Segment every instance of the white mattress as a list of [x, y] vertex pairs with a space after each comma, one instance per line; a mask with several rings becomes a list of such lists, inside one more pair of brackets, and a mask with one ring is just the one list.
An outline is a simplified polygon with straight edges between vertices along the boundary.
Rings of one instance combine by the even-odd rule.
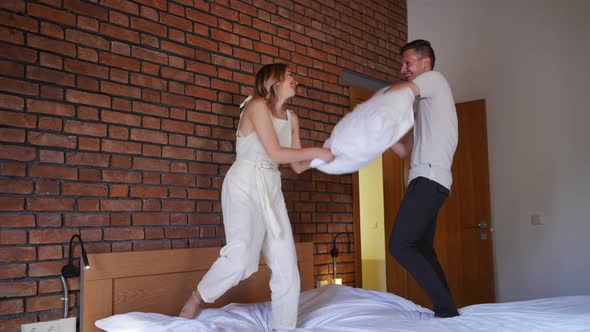
[[[298, 328], [291, 331], [315, 331], [319, 332], [336, 331], [410, 331], [431, 332], [518, 331], [590, 331], [590, 296], [573, 296], [517, 302], [473, 305], [460, 309], [461, 316], [444, 319], [433, 319], [432, 311], [392, 294], [342, 286], [331, 285], [301, 293], [300, 299]], [[130, 313], [117, 315], [97, 321], [96, 326], [106, 331], [117, 332], [147, 331], [154, 332], [172, 332], [221, 331], [225, 332], [244, 331], [270, 331], [270, 304], [266, 302], [253, 304], [231, 304], [219, 309], [204, 309], [195, 320], [190, 320], [153, 313]]]

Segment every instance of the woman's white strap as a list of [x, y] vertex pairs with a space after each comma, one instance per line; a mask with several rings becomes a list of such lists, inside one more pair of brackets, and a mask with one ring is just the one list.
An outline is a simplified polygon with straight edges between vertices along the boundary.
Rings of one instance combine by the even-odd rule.
[[238, 126], [236, 130], [236, 136], [239, 137], [239, 130], [241, 122], [243, 111], [243, 109], [253, 97], [253, 96], [250, 95], [241, 103], [239, 107], [240, 109], [240, 114], [239, 118], [240, 120], [238, 124]]

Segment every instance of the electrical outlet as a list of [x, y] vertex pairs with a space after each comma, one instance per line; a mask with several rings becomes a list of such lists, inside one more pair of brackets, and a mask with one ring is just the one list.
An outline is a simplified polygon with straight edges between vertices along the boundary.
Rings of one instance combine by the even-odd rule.
[[21, 332], [76, 332], [76, 317], [70, 317], [70, 318], [41, 322], [21, 325]]

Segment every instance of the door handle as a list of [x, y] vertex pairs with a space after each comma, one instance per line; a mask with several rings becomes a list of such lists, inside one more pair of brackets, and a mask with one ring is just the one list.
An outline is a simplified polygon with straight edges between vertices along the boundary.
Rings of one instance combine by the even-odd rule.
[[485, 229], [489, 226], [487, 222], [482, 220], [480, 223], [475, 226], [468, 226], [464, 228], [466, 229]]

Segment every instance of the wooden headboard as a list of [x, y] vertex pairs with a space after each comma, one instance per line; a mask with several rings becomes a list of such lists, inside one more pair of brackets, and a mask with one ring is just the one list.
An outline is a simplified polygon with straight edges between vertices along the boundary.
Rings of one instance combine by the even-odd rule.
[[[160, 313], [170, 315], [177, 315], [191, 292], [219, 255], [220, 248], [192, 248], [167, 250], [90, 254], [88, 255], [90, 268], [82, 271], [81, 280], [81, 331], [101, 331], [93, 325], [96, 320], [117, 314], [135, 311]], [[247, 303], [268, 301], [270, 297], [269, 281], [270, 271], [261, 258], [260, 270], [230, 290], [208, 307], [220, 307], [230, 303]], [[301, 278], [301, 291], [313, 288], [314, 280], [313, 255], [313, 243], [297, 243], [296, 247]]]

